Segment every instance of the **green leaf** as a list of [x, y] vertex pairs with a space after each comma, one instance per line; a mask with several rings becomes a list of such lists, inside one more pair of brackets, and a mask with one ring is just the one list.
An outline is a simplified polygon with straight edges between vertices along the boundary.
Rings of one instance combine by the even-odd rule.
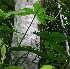
[[48, 56], [46, 54], [45, 56], [46, 52], [37, 51], [39, 50], [34, 48], [33, 48], [30, 46], [24, 46], [24, 45], [21, 47], [12, 47], [8, 49], [11, 51], [25, 51], [32, 52], [46, 59], [48, 59]]
[[61, 6], [62, 5], [66, 7], [66, 4], [61, 2]]
[[21, 10], [23, 10], [23, 11], [19, 13], [18, 14], [18, 15], [25, 16], [31, 14], [33, 14], [33, 9], [27, 8], [25, 8]]
[[56, 42], [62, 42], [66, 40], [66, 36], [58, 32], [53, 32], [49, 34], [49, 37], [48, 40], [49, 38]]
[[37, 14], [38, 10], [43, 6], [39, 3], [34, 3], [33, 8], [34, 6], [34, 13]]
[[6, 4], [2, 4], [1, 6], [0, 4], [0, 8], [4, 11], [8, 10], [8, 6]]
[[5, 56], [6, 52], [6, 46], [4, 44], [1, 49], [1, 53], [2, 57]]
[[20, 12], [16, 11], [11, 11], [5, 14], [5, 16], [6, 18], [12, 15], [16, 15]]
[[70, 16], [70, 12], [65, 12], [64, 15], [66, 16]]
[[48, 46], [50, 42], [46, 41], [44, 43], [45, 47], [49, 47]]
[[8, 33], [17, 32], [13, 29], [11, 29], [7, 26], [0, 26], [0, 31]]
[[23, 8], [25, 9], [21, 9], [25, 12], [27, 12], [33, 14], [33, 9], [27, 8]]
[[51, 48], [55, 50], [61, 54], [65, 54], [65, 52], [64, 48], [60, 46], [60, 45], [53, 42], [51, 44], [50, 42]]
[[46, 38], [48, 36], [48, 32], [46, 31], [41, 31], [40, 33], [40, 37], [41, 36]]
[[23, 16], [29, 15], [32, 13], [25, 12], [21, 12], [17, 14]]
[[46, 8], [40, 8], [37, 13], [38, 14], [40, 14], [46, 11]]
[[49, 58], [53, 58], [53, 52], [47, 51], [47, 56], [48, 54]]
[[54, 67], [50, 65], [44, 65], [39, 69], [53, 69]]
[[52, 20], [56, 20], [56, 18], [46, 15], [45, 19]]
[[38, 21], [42, 24], [45, 25], [46, 25], [46, 22], [44, 18], [37, 16]]
[[2, 56], [1, 59], [1, 63], [3, 64], [6, 57], [7, 56]]
[[56, 20], [56, 18], [49, 16], [45, 14], [42, 13], [38, 15], [38, 16], [48, 20]]
[[5, 16], [5, 14], [0, 8], [0, 16]]
[[10, 66], [5, 69], [23, 69], [23, 68], [16, 66]]
[[32, 33], [38, 35], [36, 36], [45, 37], [45, 39], [48, 35], [48, 32], [46, 31], [43, 31], [39, 32], [34, 32]]
[[10, 16], [11, 15], [18, 15], [25, 16], [31, 14], [33, 14], [33, 9], [27, 8], [25, 8], [20, 10], [24, 10], [21, 12], [15, 11], [11, 11], [5, 14], [5, 16], [6, 18]]

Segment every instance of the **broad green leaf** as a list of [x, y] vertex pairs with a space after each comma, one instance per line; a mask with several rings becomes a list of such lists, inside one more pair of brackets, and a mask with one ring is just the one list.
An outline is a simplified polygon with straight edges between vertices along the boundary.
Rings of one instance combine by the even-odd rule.
[[60, 69], [64, 69], [65, 67], [63, 64]]
[[2, 20], [6, 17], [5, 16], [4, 10], [3, 12], [0, 8], [0, 20]]
[[46, 11], [46, 8], [40, 8], [37, 13], [38, 14], [40, 14]]
[[51, 48], [55, 50], [61, 54], [65, 54], [65, 52], [64, 48], [60, 46], [60, 45], [53, 42], [51, 44], [50, 42]]
[[45, 47], [49, 47], [48, 46], [50, 42], [46, 41], [44, 43]]
[[48, 54], [49, 58], [53, 58], [54, 55], [53, 52], [47, 51], [47, 56]]
[[23, 16], [24, 16], [28, 15], [33, 14], [33, 9], [27, 8], [22, 9], [23, 11], [17, 14]]
[[5, 56], [6, 52], [6, 46], [4, 44], [1, 49], [1, 53], [2, 57]]
[[48, 20], [56, 20], [56, 18], [49, 16], [45, 14], [42, 13], [38, 15], [38, 16]]
[[37, 16], [38, 21], [42, 24], [45, 25], [46, 25], [46, 22], [44, 18]]
[[46, 31], [43, 31], [39, 32], [32, 32], [38, 36], [47, 38], [46, 37], [48, 36], [48, 32]]
[[0, 31], [8, 33], [17, 32], [13, 29], [11, 29], [7, 26], [0, 26]]
[[49, 38], [56, 42], [62, 42], [66, 40], [66, 36], [58, 32], [53, 32], [49, 34]]
[[3, 9], [1, 10], [6, 11], [8, 8], [9, 7], [5, 4], [0, 4], [0, 9]]
[[41, 36], [46, 38], [48, 36], [48, 32], [46, 31], [41, 31], [40, 33], [40, 37]]
[[25, 12], [27, 12], [33, 14], [33, 9], [27, 8], [23, 8], [25, 9], [21, 9]]
[[66, 4], [61, 2], [61, 6], [62, 5], [66, 7]]
[[33, 9], [27, 8], [25, 8], [20, 10], [24, 10], [21, 12], [15, 11], [11, 11], [5, 14], [7, 15], [5, 16], [6, 18], [10, 16], [11, 15], [20, 15], [25, 16], [31, 14], [33, 14]]
[[48, 56], [44, 54], [48, 54], [45, 52], [38, 51], [38, 49], [33, 48], [30, 46], [23, 46], [21, 47], [12, 47], [8, 49], [11, 51], [25, 51], [32, 52], [39, 55], [44, 58], [47, 59], [48, 59]]
[[16, 66], [10, 66], [5, 69], [23, 69], [23, 68]]
[[66, 16], [70, 16], [70, 12], [65, 12], [64, 15]]
[[45, 19], [52, 20], [56, 20], [56, 18], [46, 15]]
[[48, 65], [44, 65], [39, 69], [53, 69], [54, 67], [55, 66]]
[[38, 10], [43, 7], [42, 6], [40, 3], [34, 3], [33, 8], [34, 6], [34, 13], [37, 14]]
[[24, 16], [32, 14], [28, 12], [21, 12], [17, 14], [23, 16]]
[[18, 14], [20, 12], [16, 11], [12, 11], [8, 12], [8, 14]]
[[5, 16], [5, 14], [0, 8], [0, 16]]

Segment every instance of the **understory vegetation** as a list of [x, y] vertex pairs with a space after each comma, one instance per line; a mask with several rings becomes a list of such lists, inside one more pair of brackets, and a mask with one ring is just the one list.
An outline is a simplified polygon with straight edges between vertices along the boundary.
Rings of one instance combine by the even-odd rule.
[[[11, 53], [14, 51], [25, 51], [32, 52], [38, 55], [39, 56], [41, 56], [41, 59], [39, 60], [38, 67], [40, 69], [69, 69], [70, 67], [70, 48], [69, 50], [70, 42], [70, 0], [43, 0], [42, 3], [34, 3], [33, 8], [34, 6], [34, 9], [26, 8], [21, 9], [24, 11], [20, 12], [15, 11], [15, 5], [14, 0], [0, 0], [0, 69], [22, 69], [22, 68], [17, 66], [16, 64], [15, 66], [16, 62], [16, 61], [21, 59], [22, 58], [18, 58], [15, 62], [15, 64], [12, 65], [11, 62], [14, 62], [11, 59]], [[19, 45], [18, 47], [11, 47], [12, 39], [14, 31], [15, 33], [19, 33], [18, 31], [14, 29], [14, 17], [15, 15], [22, 16], [28, 16], [33, 13], [34, 17], [30, 25], [27, 30], [23, 36], [24, 37], [20, 40]], [[40, 43], [39, 48], [40, 48], [39, 50], [31, 47], [32, 46], [25, 46], [21, 47], [21, 43], [27, 33], [27, 32], [31, 26], [31, 25], [33, 22], [36, 16], [37, 18], [40, 23], [39, 27], [40, 31], [41, 32], [34, 32], [34, 34], [38, 35], [36, 36], [40, 36]]]

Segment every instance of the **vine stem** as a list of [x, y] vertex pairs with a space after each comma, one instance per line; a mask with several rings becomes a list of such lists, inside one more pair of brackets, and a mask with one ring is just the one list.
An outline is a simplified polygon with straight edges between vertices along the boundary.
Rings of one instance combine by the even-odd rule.
[[[64, 15], [61, 14], [61, 9], [60, 0], [56, 0], [58, 1], [58, 5], [60, 17], [61, 22], [63, 29], [64, 27], [64, 31], [63, 31], [65, 36], [67, 37], [67, 31], [64, 24], [63, 17]], [[68, 40], [65, 40], [66, 44], [66, 48], [68, 56], [69, 58], [70, 56], [69, 47]]]
[[20, 41], [18, 46], [20, 46], [20, 45], [22, 41], [26, 35], [28, 31], [34, 20], [36, 15], [34, 15], [34, 16], [31, 23], [30, 24], [24, 35]]

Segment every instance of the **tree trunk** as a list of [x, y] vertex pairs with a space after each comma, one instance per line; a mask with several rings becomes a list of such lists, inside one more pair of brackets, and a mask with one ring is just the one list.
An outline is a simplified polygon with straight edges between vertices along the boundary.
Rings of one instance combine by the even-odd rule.
[[[14, 19], [14, 28], [19, 32], [21, 33], [13, 33], [12, 46], [18, 46], [19, 42], [19, 40], [21, 40], [24, 34], [22, 33], [25, 33], [29, 26], [32, 21], [32, 20], [34, 16], [34, 15], [31, 14], [27, 16], [18, 16], [16, 15]], [[21, 52], [17, 53], [16, 51], [16, 54], [15, 54], [17, 58], [16, 58], [17, 60], [20, 56], [24, 55], [25, 59], [24, 57], [22, 60], [18, 61], [17, 65], [18, 63], [18, 66], [22, 66], [26, 69], [38, 69], [38, 65], [37, 65], [39, 60], [38, 56], [36, 54], [32, 53], [28, 52], [30, 53], [26, 52]], [[32, 33], [36, 31], [37, 32], [39, 32], [38, 28], [38, 24], [39, 24], [38, 20], [35, 18], [27, 33], [24, 39], [22, 40], [21, 45], [30, 46], [37, 48], [36, 45], [40, 43], [40, 37]], [[22, 11], [19, 9], [24, 8], [33, 8], [33, 4], [36, 2], [38, 2], [38, 0], [27, 0], [29, 1], [23, 0], [15, 0], [15, 10], [18, 11]], [[34, 63], [32, 62], [34, 59]], [[12, 58], [13, 60], [13, 57]], [[21, 63], [22, 62], [24, 63]]]

